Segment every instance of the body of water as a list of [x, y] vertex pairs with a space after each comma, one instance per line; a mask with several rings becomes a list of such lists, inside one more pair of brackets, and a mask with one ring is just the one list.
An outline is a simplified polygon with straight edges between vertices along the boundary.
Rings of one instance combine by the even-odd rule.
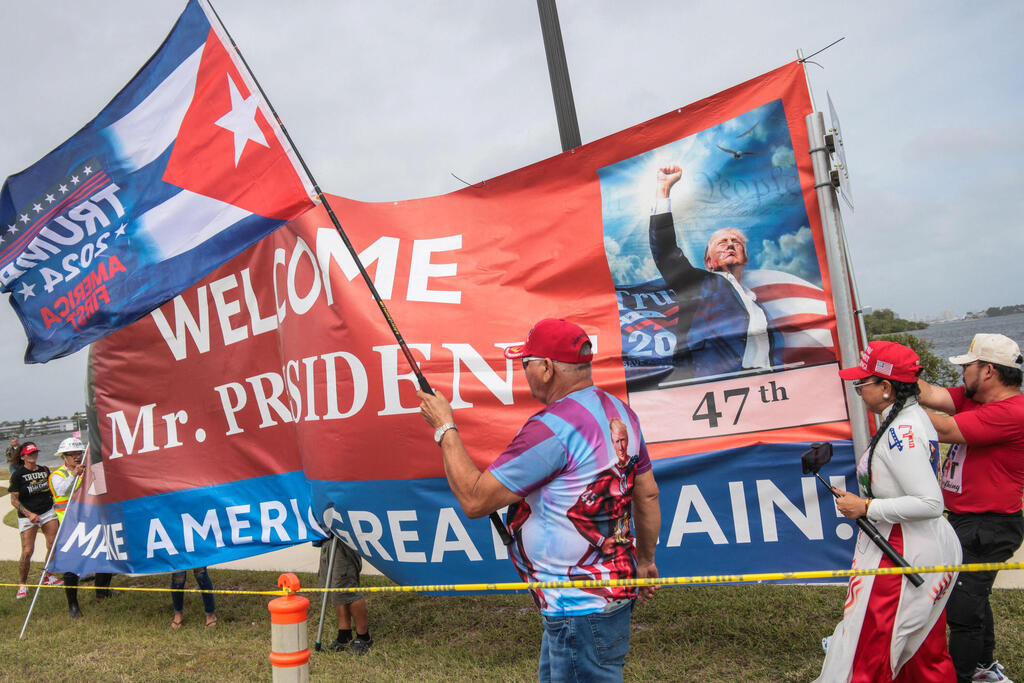
[[[30, 440], [35, 443], [41, 452], [36, 462], [52, 469], [59, 467], [62, 463], [55, 453], [62, 440], [72, 436], [75, 432], [67, 432], [33, 436], [28, 435], [19, 439], [22, 444]], [[82, 430], [81, 437], [83, 443], [88, 444], [88, 430]], [[4, 450], [9, 445], [9, 441], [4, 443]], [[6, 476], [6, 470], [3, 476]]]
[[1024, 344], [1024, 313], [1011, 315], [931, 324], [927, 329], [910, 331], [910, 333], [933, 344], [933, 352], [944, 360], [951, 356], [965, 354], [974, 335], [980, 333], [995, 333], [1002, 334], [1016, 341], [1019, 345]]

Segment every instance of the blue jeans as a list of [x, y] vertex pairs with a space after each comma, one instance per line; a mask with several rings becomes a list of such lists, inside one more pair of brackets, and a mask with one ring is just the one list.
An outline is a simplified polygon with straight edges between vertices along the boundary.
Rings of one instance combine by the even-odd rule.
[[[207, 592], [213, 590], [212, 582], [208, 575], [206, 567], [200, 567], [192, 570], [201, 593], [205, 614], [210, 615], [215, 612], [215, 605], [214, 594]], [[183, 612], [184, 604], [184, 593], [178, 592], [185, 587], [186, 571], [172, 573], [171, 587], [175, 592], [171, 593], [173, 610], [178, 613]]]
[[538, 681], [554, 683], [582, 681], [615, 682], [622, 681], [622, 670], [630, 642], [630, 621], [634, 601], [630, 600], [614, 611], [594, 613], [580, 616], [542, 617], [544, 629], [538, 671]]

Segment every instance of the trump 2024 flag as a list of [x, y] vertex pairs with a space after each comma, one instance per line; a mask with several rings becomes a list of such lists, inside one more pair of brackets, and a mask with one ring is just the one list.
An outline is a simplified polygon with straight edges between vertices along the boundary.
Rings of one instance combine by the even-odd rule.
[[161, 47], [104, 110], [71, 138], [27, 170], [9, 177], [0, 191], [0, 291], [7, 292], [28, 336], [26, 362], [44, 362], [70, 353], [138, 319], [314, 204], [312, 187], [246, 68], [237, 59], [222, 27], [205, 0], [191, 0]]

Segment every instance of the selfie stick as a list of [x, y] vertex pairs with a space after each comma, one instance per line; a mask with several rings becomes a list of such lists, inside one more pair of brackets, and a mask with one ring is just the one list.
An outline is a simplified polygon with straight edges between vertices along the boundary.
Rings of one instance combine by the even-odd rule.
[[[895, 565], [902, 567], [911, 567], [904, 557], [883, 537], [875, 526], [865, 517], [860, 517], [855, 520], [860, 528], [881, 550]], [[839, 498], [840, 494], [820, 476], [819, 472], [814, 472], [815, 476], [829, 491], [835, 498]], [[907, 573], [906, 578], [916, 587], [923, 585], [923, 579], [919, 574]]]

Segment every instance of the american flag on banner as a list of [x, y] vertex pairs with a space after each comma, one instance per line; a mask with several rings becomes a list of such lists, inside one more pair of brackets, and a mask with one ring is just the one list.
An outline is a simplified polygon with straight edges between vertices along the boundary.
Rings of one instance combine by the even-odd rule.
[[[836, 362], [832, 332], [834, 321], [828, 314], [825, 293], [822, 288], [802, 278], [779, 270], [751, 269], [743, 272], [744, 284], [754, 292], [771, 325], [781, 333], [784, 341], [783, 363], [789, 367]], [[676, 329], [679, 313], [679, 306], [674, 292], [660, 278], [651, 282], [617, 289], [622, 337], [623, 358], [627, 381], [633, 390], [642, 387], [653, 388], [655, 382], [672, 371], [674, 354], [677, 348]]]
[[825, 293], [821, 288], [797, 276], [778, 270], [752, 270], [744, 271], [744, 282], [757, 296], [757, 300], [765, 310], [770, 322], [782, 333], [784, 340], [783, 361], [788, 364], [799, 363], [811, 365], [836, 361], [832, 331], [835, 322], [828, 315]]
[[0, 291], [6, 292], [28, 335], [26, 362], [42, 362], [72, 353], [87, 344], [138, 319], [314, 204], [314, 191], [287, 140], [205, 0], [191, 0], [163, 44], [121, 92], [80, 131], [27, 170], [7, 178], [0, 193]]

